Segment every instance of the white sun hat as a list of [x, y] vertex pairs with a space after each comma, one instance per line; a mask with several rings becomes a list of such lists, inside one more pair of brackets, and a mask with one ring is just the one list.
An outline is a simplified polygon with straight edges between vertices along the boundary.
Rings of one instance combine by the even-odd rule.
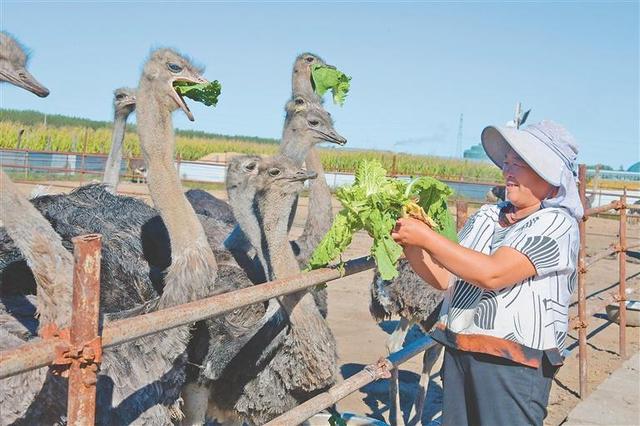
[[524, 130], [507, 127], [488, 126], [484, 129], [481, 135], [482, 144], [488, 156], [498, 167], [502, 168], [507, 152], [512, 149], [543, 179], [559, 189], [555, 198], [542, 201], [544, 207], [563, 207], [579, 220], [583, 214], [583, 209], [577, 190], [575, 164], [577, 158], [578, 146], [572, 135], [562, 126], [552, 121], [545, 121], [527, 126]]

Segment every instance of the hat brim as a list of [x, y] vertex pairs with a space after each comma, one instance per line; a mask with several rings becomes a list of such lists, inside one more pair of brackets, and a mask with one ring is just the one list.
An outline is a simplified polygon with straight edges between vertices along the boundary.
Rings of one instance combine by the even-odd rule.
[[560, 186], [562, 170], [564, 166], [563, 162], [551, 148], [531, 134], [518, 129], [505, 127], [488, 126], [482, 131], [481, 140], [484, 150], [492, 161], [502, 170], [506, 155], [510, 148], [514, 151], [544, 180], [554, 186]]

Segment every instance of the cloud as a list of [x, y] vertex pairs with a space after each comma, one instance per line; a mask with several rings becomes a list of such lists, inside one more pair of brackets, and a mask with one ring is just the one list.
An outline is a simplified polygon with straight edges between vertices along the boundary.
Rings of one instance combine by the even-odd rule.
[[439, 123], [431, 134], [423, 136], [421, 136], [400, 140], [393, 143], [393, 148], [409, 147], [413, 149], [417, 148], [421, 145], [436, 143], [439, 143], [443, 145], [451, 144], [452, 142], [450, 135], [450, 129], [445, 123]]

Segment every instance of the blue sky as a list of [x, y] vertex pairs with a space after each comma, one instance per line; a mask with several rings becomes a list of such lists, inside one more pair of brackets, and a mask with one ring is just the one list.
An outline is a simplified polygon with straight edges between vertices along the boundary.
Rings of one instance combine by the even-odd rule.
[[326, 103], [349, 147], [382, 149], [448, 156], [455, 156], [459, 117], [464, 114], [463, 149], [478, 142], [483, 126], [510, 121], [517, 100], [533, 110], [529, 122], [552, 119], [564, 124], [580, 141], [582, 161], [627, 167], [639, 159], [639, 2], [553, 2], [307, 3], [230, 3], [32, 2], [3, 0], [0, 6], [0, 27], [16, 36], [33, 51], [29, 69], [52, 91], [45, 100], [4, 84], [0, 89], [2, 107], [35, 110], [106, 120], [112, 118], [111, 93], [115, 87], [136, 85], [143, 61], [152, 47], [169, 46], [178, 48], [206, 67], [205, 77], [220, 80], [223, 90], [217, 109], [190, 103], [197, 121], [190, 124], [182, 114], [175, 114], [176, 127], [229, 134], [280, 137], [283, 118], [283, 106], [290, 94], [290, 71], [295, 55], [304, 51], [315, 52], [353, 77], [351, 91], [343, 108]]

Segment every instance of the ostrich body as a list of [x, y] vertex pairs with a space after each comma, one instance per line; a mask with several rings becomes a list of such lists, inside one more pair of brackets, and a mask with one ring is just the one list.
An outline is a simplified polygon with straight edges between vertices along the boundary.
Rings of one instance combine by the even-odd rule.
[[121, 164], [123, 156], [124, 140], [126, 128], [126, 122], [128, 117], [135, 109], [135, 90], [128, 88], [119, 88], [114, 91], [114, 98], [113, 102], [114, 108], [114, 126], [110, 151], [106, 163], [102, 181], [108, 188], [111, 193], [117, 193], [117, 186], [119, 181]]

